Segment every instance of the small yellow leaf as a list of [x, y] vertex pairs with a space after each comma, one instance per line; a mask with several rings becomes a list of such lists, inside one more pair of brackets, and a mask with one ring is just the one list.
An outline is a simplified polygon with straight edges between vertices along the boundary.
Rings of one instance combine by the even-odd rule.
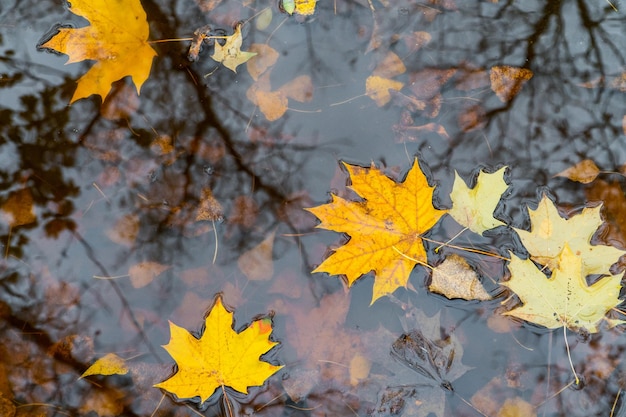
[[555, 176], [564, 177], [569, 179], [575, 181], [585, 184], [590, 183], [595, 180], [600, 172], [600, 170], [597, 166], [591, 159], [586, 159], [573, 166], [555, 175]]
[[256, 281], [264, 281], [272, 278], [274, 271], [272, 255], [273, 251], [273, 246], [275, 235], [275, 231], [273, 231], [258, 245], [242, 254], [238, 260], [238, 264], [239, 268], [249, 280]]
[[251, 58], [258, 54], [251, 52], [241, 51], [242, 41], [243, 40], [241, 32], [241, 24], [238, 24], [233, 35], [228, 36], [226, 41], [223, 46], [216, 41], [214, 45], [214, 54], [210, 57], [218, 62], [222, 63], [226, 67], [236, 73], [236, 67], [246, 62]]
[[531, 70], [524, 68], [520, 68], [508, 66], [495, 66], [491, 68], [490, 74], [491, 88], [502, 102], [507, 102], [517, 95], [525, 83], [532, 78], [533, 74]]
[[53, 49], [69, 56], [68, 64], [88, 60], [97, 61], [86, 74], [79, 79], [77, 88], [70, 102], [96, 94], [101, 96], [103, 100], [108, 95], [112, 83], [130, 75], [138, 92], [149, 75], [153, 59], [157, 54], [148, 42], [149, 28], [144, 11], [139, 0], [72, 0], [69, 9], [72, 13], [86, 18], [92, 25], [80, 28], [63, 28], [40, 47]]
[[605, 315], [623, 301], [618, 298], [621, 287], [621, 275], [606, 276], [588, 287], [584, 273], [581, 257], [574, 254], [566, 243], [558, 257], [557, 267], [549, 278], [529, 259], [523, 260], [512, 254], [508, 267], [511, 273], [511, 280], [501, 283], [513, 291], [520, 299], [523, 305], [504, 313], [551, 329], [565, 326], [574, 331], [584, 329], [592, 333], [598, 332], [598, 323], [604, 319], [611, 327], [626, 322], [622, 320], [608, 319]]
[[430, 291], [441, 294], [450, 299], [478, 300], [483, 301], [492, 299], [480, 282], [476, 273], [463, 258], [454, 254], [447, 257], [445, 261], [434, 269], [432, 275], [432, 280], [429, 286]]
[[141, 288], [146, 286], [152, 282], [155, 278], [165, 271], [171, 268], [171, 266], [165, 265], [155, 262], [148, 261], [136, 264], [130, 267], [129, 274], [131, 283], [134, 288]]
[[485, 231], [506, 224], [493, 217], [493, 213], [500, 200], [503, 193], [508, 187], [503, 177], [506, 167], [503, 167], [495, 172], [490, 174], [483, 171], [479, 173], [475, 187], [471, 190], [455, 171], [455, 179], [450, 197], [452, 201], [453, 206], [449, 213], [459, 224], [468, 228], [476, 233], [481, 234]]
[[282, 368], [258, 359], [279, 343], [270, 340], [272, 329], [271, 319], [267, 318], [253, 321], [250, 326], [238, 333], [233, 330], [233, 313], [227, 311], [218, 295], [212, 308], [205, 320], [205, 331], [199, 339], [186, 330], [170, 322], [171, 337], [169, 343], [163, 346], [176, 362], [178, 369], [175, 375], [154, 386], [172, 393], [183, 400], [200, 396], [200, 402], [204, 403], [218, 388], [226, 386], [244, 394], [248, 394], [248, 386], [262, 386], [266, 379]]
[[92, 375], [123, 375], [127, 374], [129, 370], [124, 359], [113, 353], [110, 353], [95, 361], [80, 377], [83, 378]]
[[389, 90], [393, 90], [397, 91], [401, 90], [404, 84], [402, 82], [374, 75], [371, 75], [366, 80], [366, 93], [371, 99], [375, 101], [378, 107], [382, 107], [390, 101], [391, 97]]

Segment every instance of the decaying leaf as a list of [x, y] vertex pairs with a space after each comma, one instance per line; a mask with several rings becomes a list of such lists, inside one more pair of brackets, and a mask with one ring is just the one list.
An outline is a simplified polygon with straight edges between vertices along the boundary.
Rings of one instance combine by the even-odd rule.
[[493, 66], [490, 71], [490, 76], [491, 88], [502, 102], [507, 102], [517, 95], [525, 83], [532, 78], [533, 74], [531, 70], [525, 68], [521, 68], [508, 66]]
[[206, 187], [202, 189], [202, 195], [199, 206], [196, 212], [195, 221], [218, 221], [222, 219], [223, 215], [223, 209], [221, 205], [218, 200], [214, 197], [212, 192], [210, 188]]
[[570, 329], [576, 331], [583, 329], [591, 333], [598, 333], [598, 323], [605, 319], [610, 327], [626, 322], [625, 320], [610, 319], [606, 317], [607, 313], [623, 301], [618, 298], [621, 287], [621, 275], [603, 277], [589, 287], [586, 282], [582, 257], [574, 254], [566, 242], [558, 257], [557, 265], [549, 279], [530, 259], [523, 260], [512, 254], [508, 267], [511, 273], [511, 279], [502, 283], [513, 291], [524, 304], [504, 313], [551, 329], [565, 326]]
[[343, 246], [338, 248], [319, 266], [312, 272], [326, 272], [333, 275], [345, 274], [350, 286], [362, 275], [373, 270], [376, 277], [373, 290], [372, 303], [382, 296], [393, 292], [398, 288], [407, 286], [410, 273], [417, 263], [427, 263], [426, 253], [421, 236], [433, 227], [446, 211], [436, 209], [432, 202], [433, 191], [415, 158], [413, 166], [408, 172], [404, 181], [397, 183], [373, 166], [369, 169], [344, 163], [352, 182], [351, 189], [366, 201], [349, 201], [332, 194], [332, 202], [318, 207], [307, 209], [322, 221], [317, 227], [347, 234], [352, 238]]
[[223, 305], [219, 294], [212, 309], [205, 320], [205, 331], [199, 339], [184, 329], [170, 322], [171, 337], [169, 343], [163, 346], [176, 362], [178, 369], [175, 375], [154, 386], [172, 393], [182, 399], [198, 397], [203, 404], [218, 389], [226, 386], [244, 394], [248, 394], [248, 387], [263, 385], [266, 379], [282, 368], [258, 359], [279, 343], [271, 341], [272, 323], [270, 318], [255, 320], [245, 329], [238, 333], [233, 330], [233, 313], [228, 311]]
[[366, 79], [366, 95], [376, 102], [377, 106], [381, 107], [388, 103], [391, 99], [390, 90], [400, 91], [405, 84], [392, 78], [405, 72], [406, 68], [401, 59], [394, 52], [388, 52], [385, 56], [382, 61], [378, 63], [371, 76]]
[[531, 230], [527, 231], [515, 228], [523, 244], [530, 254], [532, 259], [540, 264], [545, 265], [552, 270], [557, 269], [559, 258], [566, 243], [570, 248], [582, 260], [582, 276], [584, 277], [590, 274], [608, 274], [610, 267], [626, 252], [611, 246], [590, 244], [592, 237], [602, 223], [600, 214], [601, 206], [590, 208], [584, 208], [582, 212], [567, 219], [561, 217], [555, 205], [545, 194], [535, 210], [529, 210], [531, 225]]
[[22, 188], [11, 193], [0, 208], [2, 220], [10, 226], [15, 227], [32, 223], [36, 220], [36, 216], [34, 212], [34, 204], [32, 194], [28, 188]]
[[243, 38], [241, 32], [241, 24], [238, 24], [233, 35], [228, 36], [224, 45], [223, 46], [218, 42], [214, 42], [214, 54], [210, 57], [218, 62], [222, 63], [226, 67], [236, 73], [236, 67], [246, 62], [251, 58], [257, 54], [254, 52], [241, 51], [241, 49]]
[[600, 170], [597, 166], [593, 161], [589, 159], [585, 159], [573, 166], [555, 175], [555, 176], [564, 177], [569, 179], [575, 181], [585, 184], [587, 184], [595, 180], [600, 172]]
[[134, 288], [143, 288], [149, 284], [158, 276], [162, 273], [171, 268], [171, 266], [161, 264], [157, 262], [147, 261], [130, 266], [129, 273], [131, 283]]
[[273, 246], [275, 235], [275, 231], [272, 231], [262, 242], [253, 248], [243, 253], [239, 258], [237, 263], [239, 268], [249, 280], [256, 281], [263, 281], [271, 279], [274, 273], [274, 269], [272, 256], [273, 250]]
[[127, 374], [129, 370], [124, 359], [113, 353], [109, 353], [96, 361], [81, 375], [81, 378], [92, 375], [123, 375]]
[[255, 44], [250, 45], [249, 52], [257, 54], [246, 63], [248, 72], [253, 79], [257, 81], [259, 77], [275, 64], [278, 59], [279, 54], [276, 50], [265, 44]]
[[482, 235], [485, 231], [505, 224], [501, 221], [494, 218], [493, 213], [500, 200], [502, 195], [508, 186], [504, 180], [504, 174], [507, 167], [502, 167], [497, 171], [490, 174], [483, 171], [479, 173], [475, 187], [470, 189], [455, 170], [455, 180], [453, 185], [453, 189], [450, 195], [453, 205], [449, 213], [459, 224], [468, 228], [474, 232]]
[[402, 37], [408, 49], [411, 53], [415, 52], [420, 49], [431, 41], [432, 37], [428, 32], [422, 31], [416, 31]]
[[86, 60], [97, 61], [87, 73], [79, 79], [78, 84], [70, 103], [93, 94], [99, 95], [104, 99], [108, 95], [112, 83], [130, 75], [138, 92], [148, 77], [151, 69], [153, 57], [157, 55], [148, 42], [149, 28], [144, 11], [139, 0], [117, 0], [113, 2], [108, 0], [72, 0], [69, 9], [72, 13], [85, 18], [90, 22], [90, 26], [79, 28], [60, 28], [56, 34], [40, 47], [53, 49], [69, 56], [68, 64]]
[[394, 90], [398, 91], [402, 89], [404, 83], [395, 80], [373, 75], [366, 78], [366, 95], [376, 102], [377, 106], [382, 107], [390, 101], [391, 97], [389, 90]]
[[454, 333], [442, 335], [439, 312], [431, 318], [419, 311], [413, 310], [411, 325], [420, 327], [406, 332], [392, 342], [391, 352], [386, 371], [392, 374], [387, 387], [378, 392], [378, 401], [373, 412], [367, 415], [378, 417], [400, 416], [427, 417], [434, 415], [438, 417], [449, 415], [445, 413], [447, 394], [453, 391], [453, 383], [470, 369], [462, 363], [463, 347]]
[[270, 78], [270, 71], [266, 71], [246, 92], [247, 98], [256, 105], [269, 121], [274, 121], [283, 116], [288, 109], [288, 98], [303, 102], [312, 100], [313, 86], [309, 76], [300, 76], [285, 84], [275, 91], [271, 91]]
[[454, 254], [447, 257], [445, 261], [434, 269], [432, 275], [432, 280], [429, 286], [429, 290], [443, 295], [450, 299], [458, 298], [468, 300], [489, 300], [492, 298], [486, 291], [480, 282], [476, 273], [463, 258]]

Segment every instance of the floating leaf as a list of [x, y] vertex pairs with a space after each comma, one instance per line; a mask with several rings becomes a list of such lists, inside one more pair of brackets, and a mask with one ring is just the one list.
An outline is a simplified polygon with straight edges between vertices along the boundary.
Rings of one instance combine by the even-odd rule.
[[455, 171], [455, 180], [453, 185], [453, 189], [450, 195], [453, 205], [449, 213], [459, 224], [468, 228], [476, 233], [481, 234], [485, 231], [506, 224], [501, 221], [494, 218], [493, 214], [504, 192], [508, 187], [503, 177], [506, 167], [503, 167], [495, 172], [490, 174], [483, 171], [479, 173], [475, 187], [470, 189]]
[[157, 54], [148, 42], [149, 28], [144, 11], [139, 0], [72, 0], [69, 9], [72, 13], [86, 18], [92, 25], [80, 28], [60, 28], [56, 34], [40, 47], [53, 49], [69, 56], [68, 64], [86, 60], [97, 61], [79, 81], [70, 103], [93, 94], [99, 95], [104, 99], [108, 95], [112, 83], [127, 76], [131, 77], [136, 87], [137, 94], [149, 75], [153, 59]]
[[443, 295], [450, 299], [458, 298], [468, 300], [489, 300], [492, 298], [486, 291], [480, 282], [476, 273], [463, 258], [454, 254], [447, 257], [444, 262], [433, 270], [431, 283], [429, 286], [429, 290]]
[[406, 287], [413, 267], [418, 263], [427, 263], [426, 253], [421, 236], [433, 227], [446, 211], [436, 209], [433, 205], [432, 200], [434, 187], [430, 187], [415, 158], [413, 166], [408, 172], [404, 180], [398, 184], [373, 166], [369, 169], [344, 163], [352, 182], [351, 189], [366, 201], [361, 202], [349, 201], [332, 194], [332, 202], [318, 207], [307, 209], [322, 221], [317, 227], [349, 234], [351, 238], [345, 245], [337, 249], [319, 266], [312, 272], [326, 272], [334, 275], [345, 274], [350, 286], [362, 275], [374, 270], [375, 277], [372, 302], [384, 295], [391, 293], [400, 287]]
[[148, 261], [136, 264], [130, 267], [129, 274], [131, 283], [134, 288], [141, 288], [146, 286], [151, 283], [154, 279], [162, 273], [171, 268], [171, 266], [165, 265], [155, 262]]
[[553, 270], [557, 268], [560, 254], [566, 243], [582, 261], [582, 273], [583, 277], [590, 274], [608, 274], [610, 268], [625, 252], [612, 246], [598, 245], [591, 245], [591, 238], [602, 223], [600, 214], [601, 206], [590, 208], [584, 208], [582, 212], [567, 219], [561, 217], [554, 203], [544, 195], [536, 210], [529, 210], [531, 225], [531, 231], [514, 229], [518, 234], [523, 244], [530, 254], [533, 260]]
[[495, 66], [491, 68], [490, 75], [491, 88], [502, 102], [507, 102], [517, 95], [525, 83], [532, 78], [533, 74], [531, 70], [524, 68], [520, 68], [508, 66]]
[[123, 375], [127, 374], [129, 370], [124, 359], [113, 353], [110, 353], [95, 361], [81, 376], [81, 378], [92, 375]]
[[596, 165], [591, 159], [586, 159], [573, 166], [555, 175], [555, 176], [564, 177], [569, 179], [575, 181], [585, 184], [589, 183], [596, 179], [601, 170]]
[[282, 368], [258, 359], [279, 343], [269, 340], [272, 330], [272, 319], [266, 318], [253, 321], [250, 326], [238, 333], [233, 330], [233, 314], [225, 309], [220, 296], [217, 296], [214, 305], [205, 320], [204, 334], [198, 339], [186, 330], [170, 322], [171, 339], [169, 343], [163, 346], [176, 362], [178, 369], [175, 375], [154, 386], [171, 392], [181, 399], [199, 397], [202, 404], [219, 388], [226, 386], [244, 394], [248, 394], [248, 387], [263, 385], [266, 379]]
[[590, 286], [586, 282], [582, 257], [575, 255], [566, 242], [559, 255], [557, 265], [549, 279], [530, 259], [523, 260], [512, 254], [508, 267], [511, 273], [511, 279], [502, 283], [513, 291], [522, 301], [523, 305], [504, 313], [551, 329], [565, 326], [570, 329], [576, 331], [583, 329], [591, 333], [598, 333], [598, 323], [604, 319], [613, 327], [626, 321], [607, 318], [605, 314], [622, 302], [618, 297], [621, 289], [621, 275], [615, 275], [602, 278]]
[[210, 57], [218, 62], [222, 63], [226, 67], [236, 73], [236, 67], [246, 62], [251, 58], [257, 54], [254, 52], [241, 51], [242, 42], [243, 40], [241, 32], [241, 24], [238, 24], [233, 35], [228, 36], [224, 45], [223, 46], [217, 42], [214, 43], [214, 54]]

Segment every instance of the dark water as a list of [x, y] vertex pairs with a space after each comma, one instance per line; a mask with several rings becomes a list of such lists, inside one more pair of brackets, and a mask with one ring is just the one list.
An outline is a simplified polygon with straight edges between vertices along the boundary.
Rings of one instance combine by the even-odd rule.
[[[253, 81], [243, 64], [235, 74], [211, 60], [207, 49], [194, 64], [186, 59], [189, 42], [159, 43], [149, 79], [143, 85], [137, 110], [111, 121], [102, 116], [98, 96], [68, 104], [78, 79], [91, 64], [64, 65], [66, 58], [36, 48], [56, 24], [86, 25], [57, 1], [1, 3], [0, 13], [0, 203], [4, 206], [28, 189], [36, 219], [10, 227], [11, 219], [4, 216], [0, 228], [3, 257], [0, 269], [0, 406], [0, 414], [55, 416], [74, 415], [228, 415], [218, 400], [197, 411], [174, 401], [152, 386], [172, 374], [173, 361], [161, 346], [169, 341], [168, 320], [197, 333], [216, 293], [223, 292], [225, 303], [234, 308], [237, 330], [258, 315], [274, 311], [274, 338], [283, 344], [270, 360], [287, 365], [262, 388], [252, 388], [249, 396], [230, 395], [243, 404], [234, 413], [264, 416], [344, 416], [372, 414], [391, 380], [385, 367], [393, 339], [416, 324], [399, 306], [411, 305], [431, 316], [440, 311], [442, 332], [454, 335], [463, 346], [462, 364], [473, 368], [452, 382], [455, 395], [438, 387], [405, 397], [410, 402], [446, 401], [442, 416], [476, 416], [481, 414], [464, 403], [491, 382], [492, 417], [507, 399], [522, 398], [541, 416], [596, 416], [625, 415], [623, 356], [626, 345], [621, 328], [606, 330], [588, 339], [568, 333], [574, 369], [585, 379], [582, 389], [565, 388], [573, 379], [561, 330], [550, 333], [511, 321], [509, 330], [499, 334], [487, 326], [505, 297], [485, 303], [451, 301], [425, 292], [426, 272], [417, 267], [410, 281], [416, 291], [396, 290], [397, 303], [383, 297], [370, 307], [372, 276], [363, 277], [344, 299], [341, 278], [309, 273], [342, 238], [338, 234], [314, 230], [316, 219], [302, 209], [328, 202], [330, 191], [344, 192], [346, 176], [338, 161], [369, 165], [372, 161], [397, 178], [405, 174], [416, 155], [438, 185], [435, 202], [447, 208], [455, 169], [467, 180], [483, 168], [491, 171], [506, 164], [511, 186], [496, 214], [515, 227], [529, 227], [526, 206], [546, 191], [567, 210], [603, 200], [609, 225], [598, 240], [625, 248], [624, 176], [608, 173], [588, 186], [553, 176], [583, 159], [592, 159], [604, 171], [618, 171], [626, 162], [625, 114], [626, 4], [616, 1], [562, 1], [431, 2], [393, 1], [387, 4], [346, 1], [320, 1], [314, 16], [299, 19], [280, 13], [276, 3], [227, 1], [205, 14], [194, 1], [144, 1], [153, 40], [188, 37], [205, 23], [230, 33], [235, 24], [270, 6], [274, 16], [269, 28], [258, 29], [253, 19], [244, 26], [244, 46], [266, 42], [280, 54], [270, 78], [274, 89], [301, 75], [309, 76], [314, 87], [312, 102], [290, 101], [286, 115], [270, 123], [245, 95]], [[381, 108], [365, 94], [365, 79], [390, 50], [402, 58], [407, 71], [393, 78], [409, 86], [425, 70], [457, 69], [457, 73], [440, 87], [441, 109], [434, 118], [394, 101]], [[462, 75], [500, 65], [528, 68], [534, 75], [511, 101], [502, 102], [487, 85], [461, 90]], [[240, 255], [259, 243], [276, 230], [271, 280], [250, 282], [237, 265]], [[78, 380], [79, 375], [96, 359], [111, 351], [130, 359], [131, 375]], [[324, 326], [338, 331], [336, 350], [305, 349], [288, 336], [305, 323], [328, 346]], [[124, 276], [132, 266], [147, 260], [171, 267], [145, 286], [137, 289], [127, 277], [108, 280], [93, 278]], [[351, 352], [336, 352], [351, 343], [373, 363], [369, 377], [356, 386], [346, 382]], [[224, 213], [214, 222], [194, 222], [196, 211], [209, 188]], [[489, 250], [518, 249], [506, 234], [457, 241]], [[506, 272], [501, 262], [475, 257], [490, 290], [499, 293], [489, 278], [498, 279]], [[402, 40], [416, 30], [430, 33], [432, 41], [415, 51]], [[301, 398], [289, 398], [283, 387], [298, 379], [312, 383]], [[436, 122], [448, 135], [406, 129], [406, 116], [415, 127]], [[480, 127], [470, 130], [461, 120], [478, 109]], [[174, 149], [164, 155], [154, 141], [169, 137]], [[341, 372], [327, 364], [314, 367], [311, 358], [336, 363]], [[348, 306], [344, 311], [326, 306], [324, 299]], [[450, 223], [444, 223], [435, 233], [450, 236]], [[369, 51], [371, 36], [377, 36], [381, 46]], [[348, 317], [333, 325], [333, 317]]]

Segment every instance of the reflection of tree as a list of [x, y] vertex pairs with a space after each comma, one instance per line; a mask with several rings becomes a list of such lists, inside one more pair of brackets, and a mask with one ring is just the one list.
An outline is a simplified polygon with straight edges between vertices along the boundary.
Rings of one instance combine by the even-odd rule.
[[[613, 169], [626, 161], [622, 134], [623, 95], [618, 89], [604, 88], [624, 69], [626, 60], [620, 44], [623, 19], [604, 2], [549, 2], [540, 10], [518, 2], [458, 4], [458, 10], [405, 0], [383, 7], [376, 2], [374, 15], [366, 2], [337, 2], [337, 15], [330, 3], [320, 5], [319, 15], [302, 23], [291, 19], [262, 31], [247, 23], [245, 43], [269, 40], [282, 54], [272, 80], [281, 86], [295, 75], [310, 74], [321, 101], [313, 103], [328, 119], [308, 119], [292, 113], [269, 125], [244, 96], [251, 80], [243, 67], [237, 75], [216, 66], [205, 51], [196, 63], [187, 62], [184, 43], [162, 43], [151, 76], [143, 88], [138, 111], [124, 118], [106, 119], [99, 112], [98, 99], [83, 100], [67, 107], [76, 81], [59, 70], [29, 63], [29, 57], [17, 49], [0, 55], [0, 90], [13, 100], [0, 108], [0, 206], [18, 189], [30, 190], [38, 220], [12, 228], [1, 225], [0, 243], [10, 247], [0, 269], [0, 331], [11, 352], [29, 351], [32, 361], [3, 361], [17, 401], [73, 404], [67, 398], [100, 389], [85, 383], [70, 384], [96, 353], [46, 354], [75, 336], [87, 338], [96, 352], [131, 349], [148, 354], [145, 361], [170, 363], [158, 345], [167, 341], [164, 323], [180, 306], [183, 292], [194, 290], [208, 298], [228, 285], [248, 288], [246, 314], [262, 313], [279, 296], [268, 295], [268, 285], [244, 281], [233, 262], [242, 252], [258, 243], [268, 231], [278, 228], [278, 236], [309, 231], [313, 218], [298, 214], [302, 206], [311, 204], [306, 190], [316, 186], [321, 200], [333, 174], [335, 157], [404, 160], [405, 146], [391, 144], [391, 127], [384, 124], [406, 108], [389, 106], [380, 110], [366, 97], [343, 106], [328, 105], [364, 92], [364, 80], [372, 71], [368, 66], [390, 50], [397, 52], [408, 68], [404, 83], [422, 69], [488, 69], [496, 65], [512, 65], [532, 69], [534, 77], [513, 100], [503, 104], [487, 87], [461, 95], [451, 87], [454, 79], [442, 87], [443, 109], [434, 120], [417, 111], [408, 111], [414, 124], [438, 123], [446, 128], [450, 141], [429, 132], [406, 144], [407, 154], [419, 153], [440, 179], [454, 167], [464, 175], [480, 165], [510, 164], [513, 178], [529, 178], [514, 184], [515, 195], [505, 210], [520, 222], [525, 210], [519, 200], [535, 197], [536, 186], [558, 184], [560, 197], [584, 202], [581, 191], [551, 176], [584, 156], [592, 156], [603, 169]], [[200, 15], [193, 1], [145, 1], [154, 39], [187, 36], [205, 23], [222, 30], [253, 15], [267, 4], [242, 8], [241, 2], [228, 2], [208, 15]], [[110, 276], [125, 274], [129, 266], [147, 259], [174, 265], [173, 274], [137, 292], [124, 281], [95, 281], [91, 275]], [[298, 239], [279, 237], [276, 258], [294, 254], [289, 279], [318, 296], [330, 280], [312, 279], [300, 270], [309, 263]], [[220, 246], [216, 265], [211, 264], [214, 242], [211, 222], [194, 222], [205, 189], [209, 189], [224, 209], [224, 223], [216, 222]], [[137, 219], [137, 231], [126, 246], [112, 243], [105, 234], [127, 215]], [[399, 36], [416, 30], [430, 31], [433, 41], [417, 53], [402, 45]], [[457, 121], [468, 103], [484, 127], [465, 131]], [[206, 270], [207, 278], [196, 287], [178, 278], [181, 273], [196, 268]], [[32, 379], [36, 368], [46, 369], [42, 390], [15, 381]], [[25, 6], [15, 5], [17, 12], [47, 28], [57, 23], [24, 11]], [[269, 393], [258, 394], [255, 409], [282, 392], [272, 384]], [[155, 140], [170, 138], [173, 150], [164, 154], [154, 150]], [[248, 204], [243, 219], [233, 220], [237, 204]], [[376, 36], [381, 46], [364, 55], [372, 36]], [[124, 416], [135, 412], [128, 393]], [[327, 394], [339, 405], [342, 393], [328, 390]], [[332, 153], [315, 142], [332, 143]], [[68, 406], [69, 413], [77, 413], [81, 406]], [[373, 34], [372, 18], [378, 22]]]

